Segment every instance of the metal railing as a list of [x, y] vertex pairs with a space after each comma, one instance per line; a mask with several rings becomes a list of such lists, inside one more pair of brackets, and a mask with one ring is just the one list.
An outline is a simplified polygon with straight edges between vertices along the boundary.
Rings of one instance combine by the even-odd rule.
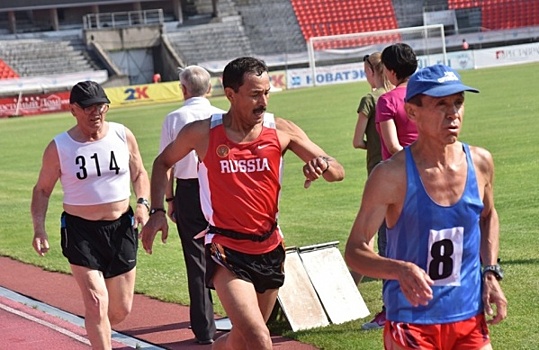
[[86, 14], [83, 18], [84, 29], [101, 29], [120, 28], [137, 26], [161, 24], [161, 26], [164, 22], [163, 9], [151, 9], [153, 10], [148, 10], [124, 12], [104, 13], [94, 13]]

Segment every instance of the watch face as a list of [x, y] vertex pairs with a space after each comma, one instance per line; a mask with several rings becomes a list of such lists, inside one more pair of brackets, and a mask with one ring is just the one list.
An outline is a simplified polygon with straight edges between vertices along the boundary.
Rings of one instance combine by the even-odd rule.
[[154, 208], [150, 210], [149, 215], [151, 215], [157, 212], [161, 212], [166, 213], [166, 211], [162, 208]]
[[138, 198], [137, 200], [137, 204], [141, 204], [145, 206], [148, 210], [149, 212], [150, 210], [150, 205], [147, 199], [143, 198]]
[[483, 274], [487, 272], [492, 272], [495, 276], [497, 280], [502, 280], [503, 278], [503, 271], [499, 265], [489, 265], [491, 266], [486, 266], [483, 271]]

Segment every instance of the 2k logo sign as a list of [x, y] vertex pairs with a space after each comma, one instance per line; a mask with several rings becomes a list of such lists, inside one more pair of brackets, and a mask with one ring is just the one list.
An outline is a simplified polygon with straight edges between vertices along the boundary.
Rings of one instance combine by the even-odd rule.
[[285, 85], [283, 81], [284, 77], [284, 75], [280, 74], [282, 75], [273, 75], [270, 77], [272, 85], [276, 87], [284, 87]]
[[143, 86], [145, 87], [128, 88], [123, 92], [127, 95], [126, 100], [135, 100], [148, 99], [149, 97], [147, 93], [148, 86]]

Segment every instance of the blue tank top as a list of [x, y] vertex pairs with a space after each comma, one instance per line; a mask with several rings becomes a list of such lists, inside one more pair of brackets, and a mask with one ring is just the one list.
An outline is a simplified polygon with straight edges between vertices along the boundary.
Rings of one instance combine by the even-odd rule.
[[480, 215], [483, 205], [478, 188], [475, 170], [468, 145], [463, 144], [463, 150], [466, 154], [467, 165], [467, 178], [464, 191], [458, 202], [450, 206], [440, 206], [430, 198], [423, 185], [409, 147], [405, 147], [407, 186], [405, 201], [399, 218], [394, 227], [387, 229], [387, 253], [389, 258], [412, 262], [424, 269], [435, 282], [433, 288], [433, 299], [425, 306], [413, 307], [407, 300], [401, 290], [397, 280], [385, 281], [383, 290], [384, 300], [387, 311], [387, 318], [392, 321], [421, 324], [438, 324], [462, 321], [479, 314], [483, 309], [481, 293], [482, 289], [482, 282], [480, 258]]

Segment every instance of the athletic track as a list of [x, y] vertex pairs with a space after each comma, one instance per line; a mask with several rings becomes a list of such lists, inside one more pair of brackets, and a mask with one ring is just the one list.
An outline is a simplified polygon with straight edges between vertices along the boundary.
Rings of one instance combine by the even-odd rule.
[[[90, 349], [84, 327], [83, 306], [76, 283], [71, 275], [45, 271], [38, 267], [26, 264], [4, 257], [0, 257], [0, 349], [19, 350], [67, 350]], [[211, 348], [211, 345], [200, 345], [196, 343], [189, 327], [188, 307], [160, 301], [138, 294], [134, 297], [133, 310], [126, 320], [114, 328], [113, 341], [113, 349], [147, 349], [151, 350], [166, 349], [202, 350]], [[315, 350], [313, 346], [294, 341], [278, 336], [272, 336], [275, 350]]]

